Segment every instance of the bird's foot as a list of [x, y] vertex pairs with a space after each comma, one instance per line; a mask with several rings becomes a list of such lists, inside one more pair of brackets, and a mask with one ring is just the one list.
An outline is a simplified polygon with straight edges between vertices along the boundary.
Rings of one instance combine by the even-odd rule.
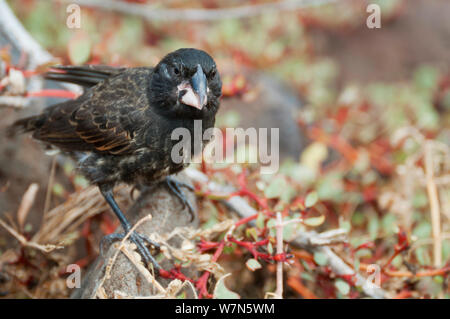
[[[148, 267], [152, 264], [155, 270], [159, 271], [161, 268], [150, 252], [146, 245], [147, 244], [151, 245], [155, 249], [159, 252], [160, 245], [152, 240], [147, 236], [140, 233], [134, 232], [127, 238], [135, 244], [138, 252], [142, 257]], [[123, 240], [127, 233], [128, 232], [122, 233], [114, 233], [106, 236], [101, 240], [100, 247], [100, 255], [103, 255], [103, 248], [105, 244], [109, 245], [113, 242], [119, 240]]]
[[189, 212], [191, 217], [191, 222], [194, 218], [194, 210], [190, 202], [186, 197], [186, 196], [181, 189], [181, 187], [183, 187], [187, 188], [192, 191], [196, 190], [191, 185], [181, 182], [170, 176], [169, 176], [167, 177], [166, 177], [165, 181], [170, 191], [176, 196], [180, 199], [184, 207], [188, 207]]

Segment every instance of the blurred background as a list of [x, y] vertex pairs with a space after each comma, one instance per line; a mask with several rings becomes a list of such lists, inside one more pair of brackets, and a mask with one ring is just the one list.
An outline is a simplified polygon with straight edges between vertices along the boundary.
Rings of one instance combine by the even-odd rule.
[[[208, 51], [217, 62], [223, 82], [223, 100], [217, 123], [218, 127], [280, 127], [280, 151], [282, 162], [279, 174], [255, 177], [254, 188], [289, 219], [310, 214], [324, 216], [324, 223], [297, 226], [323, 231], [339, 227], [348, 230], [349, 242], [335, 249], [348, 263], [361, 269], [371, 263], [385, 264], [382, 282], [390, 297], [448, 298], [450, 294], [448, 274], [450, 262], [450, 2], [445, 0], [377, 0], [295, 1], [175, 0], [165, 1], [128, 0], [79, 1], [13, 0], [1, 3], [9, 6], [25, 29], [43, 50], [43, 57], [34, 59], [23, 48], [11, 35], [5, 19], [0, 24], [0, 218], [25, 238], [31, 239], [39, 230], [43, 213], [65, 202], [70, 194], [87, 188], [86, 181], [71, 170], [73, 164], [59, 162], [44, 154], [40, 145], [28, 137], [6, 138], [4, 128], [18, 118], [35, 113], [62, 98], [71, 98], [70, 87], [61, 87], [51, 83], [33, 83], [48, 66], [54, 64], [105, 64], [121, 66], [155, 65], [167, 52], [183, 47], [195, 47]], [[63, 276], [58, 271], [63, 265], [77, 261], [86, 268], [95, 256], [98, 245], [87, 245], [87, 222], [98, 226], [96, 238], [114, 228], [108, 214], [100, 209], [95, 216], [77, 223], [65, 236], [72, 236], [67, 253], [51, 258], [25, 254], [11, 232], [0, 226], [0, 293], [7, 297], [67, 297], [69, 292], [61, 283]], [[318, 257], [297, 254], [294, 265], [287, 270], [286, 298], [357, 298], [363, 296], [348, 278], [331, 277]], [[244, 297], [262, 298], [274, 285], [273, 264], [256, 271], [249, 270], [230, 252], [221, 265], [235, 276], [228, 279], [229, 288]], [[205, 199], [201, 206], [202, 227], [209, 227], [227, 218], [227, 214]], [[67, 28], [67, 6], [77, 2], [81, 8], [80, 28]], [[381, 28], [370, 29], [367, 24], [369, 4], [378, 4], [381, 10]], [[303, 201], [313, 191], [319, 199], [311, 210], [298, 212], [291, 205]], [[38, 185], [30, 205], [24, 208], [24, 196], [32, 183]], [[217, 173], [218, 181], [237, 183]], [[37, 271], [23, 260], [44, 267]], [[55, 244], [62, 238], [50, 238], [45, 243]], [[407, 237], [407, 248], [396, 250]]]

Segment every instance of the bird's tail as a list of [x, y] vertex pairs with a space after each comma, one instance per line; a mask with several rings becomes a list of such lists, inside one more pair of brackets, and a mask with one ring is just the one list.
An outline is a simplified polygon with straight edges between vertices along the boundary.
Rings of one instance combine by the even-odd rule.
[[103, 65], [95, 65], [73, 66], [70, 65], [66, 66], [55, 66], [51, 68], [51, 70], [44, 75], [45, 79], [76, 84], [88, 88], [93, 86], [103, 81], [112, 76], [114, 76], [125, 70], [124, 68], [115, 67]]

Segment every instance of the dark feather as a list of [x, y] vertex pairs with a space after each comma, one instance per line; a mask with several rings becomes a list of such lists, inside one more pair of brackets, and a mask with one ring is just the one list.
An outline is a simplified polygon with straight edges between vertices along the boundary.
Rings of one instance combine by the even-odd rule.
[[93, 86], [99, 83], [112, 76], [114, 76], [124, 71], [125, 68], [116, 67], [101, 65], [86, 65], [82, 66], [60, 66], [52, 67], [52, 71], [47, 72], [44, 76], [46, 79], [51, 80], [76, 84], [88, 88]]

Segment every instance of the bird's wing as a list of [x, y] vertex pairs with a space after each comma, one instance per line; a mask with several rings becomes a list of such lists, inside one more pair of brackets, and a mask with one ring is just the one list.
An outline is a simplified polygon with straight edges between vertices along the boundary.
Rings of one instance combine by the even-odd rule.
[[116, 76], [109, 78], [91, 89], [78, 100], [71, 101], [67, 104], [56, 105], [50, 112], [42, 126], [35, 132], [34, 137], [55, 145], [63, 149], [78, 151], [91, 151], [119, 155], [132, 153], [140, 147], [140, 142], [136, 139], [137, 133], [145, 127], [149, 120], [145, 113], [149, 105], [146, 93], [148, 82], [151, 72], [151, 68], [128, 69]]
[[70, 65], [66, 66], [58, 66], [52, 67], [51, 71], [45, 73], [44, 77], [49, 80], [72, 83], [80, 85], [86, 88], [91, 87], [99, 83], [112, 76], [114, 76], [124, 71], [125, 68], [109, 66], [105, 65], [93, 65], [75, 66]]

